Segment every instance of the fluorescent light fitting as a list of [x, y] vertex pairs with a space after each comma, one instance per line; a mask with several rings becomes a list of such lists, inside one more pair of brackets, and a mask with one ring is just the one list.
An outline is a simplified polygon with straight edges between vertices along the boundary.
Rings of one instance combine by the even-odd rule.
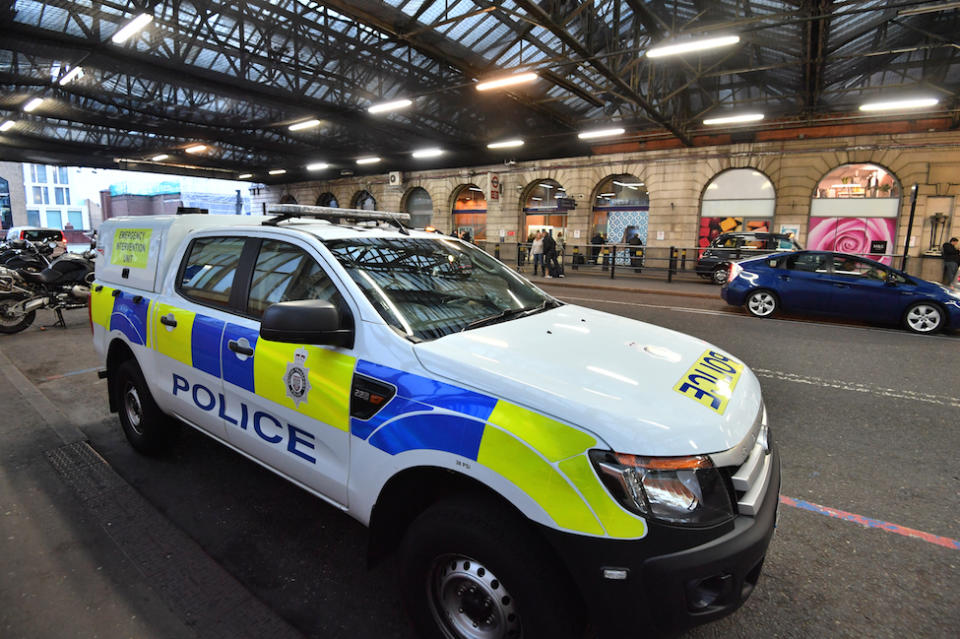
[[589, 131], [586, 131], [578, 133], [578, 139], [588, 139], [617, 136], [625, 133], [625, 129], [621, 128], [613, 128], [609, 129], [605, 129]]
[[83, 72], [82, 67], [76, 66], [67, 73], [64, 77], [59, 80], [59, 84], [62, 86], [67, 84], [77, 78], [82, 77]]
[[598, 196], [601, 197], [607, 197], [607, 198], [615, 196], [615, 193], [611, 192], [609, 193], [602, 193]]
[[365, 157], [359, 158], [355, 162], [359, 165], [372, 164], [377, 163], [381, 161], [381, 157]]
[[137, 16], [113, 35], [111, 39], [114, 44], [122, 44], [145, 26], [153, 21], [153, 15], [146, 13], [142, 13]]
[[534, 201], [542, 201], [542, 198], [538, 197], [531, 197], [531, 200]]
[[169, 154], [159, 154], [153, 157], [152, 156], [151, 161], [159, 162], [165, 160], [169, 158]]
[[488, 144], [487, 147], [489, 149], [512, 148], [521, 146], [524, 144], [524, 140], [520, 139], [512, 139]]
[[9, 130], [14, 127], [16, 123], [13, 121], [8, 120], [8, 121], [3, 122], [3, 123], [0, 127], [0, 132], [5, 132]]
[[315, 163], [307, 164], [306, 169], [310, 171], [316, 171], [325, 169], [329, 167], [329, 163], [319, 162]]
[[482, 91], [495, 89], [513, 85], [531, 82], [538, 78], [537, 73], [531, 72], [514, 75], [494, 80], [478, 83], [475, 90]]
[[426, 149], [421, 149], [413, 152], [412, 157], [419, 159], [436, 157], [441, 155], [445, 152], [439, 148], [428, 148]]
[[632, 183], [627, 183], [615, 180], [613, 180], [613, 184], [620, 186], [631, 188], [636, 188], [642, 186], [644, 186], [644, 182]]
[[707, 119], [703, 120], [703, 124], [708, 126], [713, 125], [744, 123], [759, 121], [764, 119], [764, 114], [760, 113], [747, 113], [749, 114], [744, 114]]
[[740, 41], [740, 37], [736, 35], [718, 37], [694, 40], [659, 46], [654, 47], [646, 51], [645, 55], [650, 58], [656, 58], [693, 52], [706, 50], [735, 44]]
[[238, 179], [248, 179], [253, 177], [253, 174], [249, 173], [246, 173], [238, 175]]
[[398, 110], [408, 107], [412, 105], [412, 100], [408, 99], [402, 99], [371, 105], [368, 109], [369, 113], [374, 114]]
[[550, 190], [551, 189], [553, 189], [553, 185], [543, 184], [542, 183], [538, 185], [539, 187]]
[[203, 144], [195, 144], [184, 149], [186, 153], [194, 154], [199, 153], [206, 150], [207, 146]]
[[288, 129], [291, 131], [297, 131], [315, 127], [319, 126], [321, 123], [321, 121], [317, 119], [312, 119], [305, 121], [296, 123], [289, 126]]
[[469, 187], [469, 190], [477, 192], [483, 193], [483, 190], [479, 188], [475, 187]]
[[35, 97], [27, 102], [23, 107], [23, 111], [28, 113], [33, 111], [41, 105], [44, 101], [44, 99], [39, 97]]
[[269, 176], [270, 175], [281, 175], [286, 173], [287, 171], [284, 169], [274, 169], [268, 171]]
[[860, 105], [859, 110], [864, 111], [876, 111], [905, 110], [935, 106], [939, 101], [935, 98], [916, 98], [912, 99], [908, 99], [880, 102], [867, 103]]

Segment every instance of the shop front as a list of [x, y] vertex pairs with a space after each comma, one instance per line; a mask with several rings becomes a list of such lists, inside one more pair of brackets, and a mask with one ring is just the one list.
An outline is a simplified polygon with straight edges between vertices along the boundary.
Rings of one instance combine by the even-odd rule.
[[470, 241], [478, 242], [485, 241], [487, 237], [486, 231], [487, 203], [483, 190], [474, 184], [466, 184], [458, 186], [454, 193], [453, 212], [453, 233]]
[[722, 233], [746, 231], [765, 232], [781, 232], [773, 227], [775, 204], [775, 194], [773, 185], [769, 178], [760, 171], [750, 168], [726, 170], [716, 175], [708, 184], [703, 193], [701, 204], [697, 243], [699, 248], [705, 248]]

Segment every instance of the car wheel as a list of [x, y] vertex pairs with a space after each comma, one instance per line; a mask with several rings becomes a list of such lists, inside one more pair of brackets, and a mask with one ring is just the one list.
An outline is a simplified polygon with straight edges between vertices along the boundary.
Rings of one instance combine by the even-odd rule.
[[119, 418], [126, 437], [133, 448], [146, 455], [156, 455], [166, 452], [172, 446], [180, 432], [180, 423], [165, 415], [156, 404], [144, 380], [141, 370], [134, 360], [126, 360], [118, 368], [112, 381], [119, 411]]
[[711, 280], [714, 284], [721, 285], [725, 284], [727, 282], [729, 275], [729, 265], [722, 265], [717, 267], [712, 271]]
[[778, 307], [778, 301], [775, 295], [770, 291], [761, 289], [751, 292], [748, 296], [745, 304], [748, 311], [753, 315], [759, 317], [768, 317], [774, 314]]
[[490, 499], [479, 497], [475, 499], [449, 499], [438, 502], [422, 513], [411, 525], [404, 538], [400, 553], [400, 583], [401, 595], [419, 636], [434, 639], [505, 639], [515, 637], [582, 637], [584, 626], [581, 603], [574, 594], [573, 587], [525, 521]]
[[907, 329], [915, 333], [924, 334], [929, 334], [937, 331], [942, 327], [943, 321], [943, 314], [939, 306], [933, 303], [927, 302], [921, 302], [911, 305], [907, 310], [904, 317], [904, 324]]

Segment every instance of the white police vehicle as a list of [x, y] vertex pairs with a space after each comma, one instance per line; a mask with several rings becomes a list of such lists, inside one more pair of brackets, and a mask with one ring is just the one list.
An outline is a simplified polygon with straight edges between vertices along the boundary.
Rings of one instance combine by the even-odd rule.
[[181, 422], [194, 427], [350, 514], [371, 529], [371, 558], [399, 550], [401, 594], [421, 635], [459, 639], [490, 637], [650, 636], [671, 633], [731, 613], [755, 586], [774, 527], [781, 478], [757, 379], [740, 360], [698, 339], [659, 327], [559, 302], [478, 248], [450, 237], [386, 225], [402, 215], [280, 205], [274, 217], [175, 216], [110, 219], [102, 225], [91, 311], [95, 345], [105, 365], [111, 403], [132, 446], [149, 455], [169, 448]]

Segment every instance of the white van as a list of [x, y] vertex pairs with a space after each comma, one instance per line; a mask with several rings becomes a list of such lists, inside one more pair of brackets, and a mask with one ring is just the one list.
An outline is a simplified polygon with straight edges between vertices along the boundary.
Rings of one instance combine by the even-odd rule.
[[148, 455], [167, 450], [183, 422], [295, 483], [370, 527], [371, 558], [398, 550], [401, 592], [414, 624], [424, 636], [464, 639], [475, 637], [578, 637], [588, 630], [605, 637], [673, 632], [732, 613], [754, 589], [774, 528], [780, 481], [778, 456], [771, 440], [758, 380], [738, 358], [698, 339], [671, 330], [560, 302], [473, 245], [439, 234], [406, 230], [400, 214], [280, 205], [274, 217], [181, 216], [110, 219], [102, 227], [91, 311], [95, 345], [109, 378], [110, 401], [132, 446]]

